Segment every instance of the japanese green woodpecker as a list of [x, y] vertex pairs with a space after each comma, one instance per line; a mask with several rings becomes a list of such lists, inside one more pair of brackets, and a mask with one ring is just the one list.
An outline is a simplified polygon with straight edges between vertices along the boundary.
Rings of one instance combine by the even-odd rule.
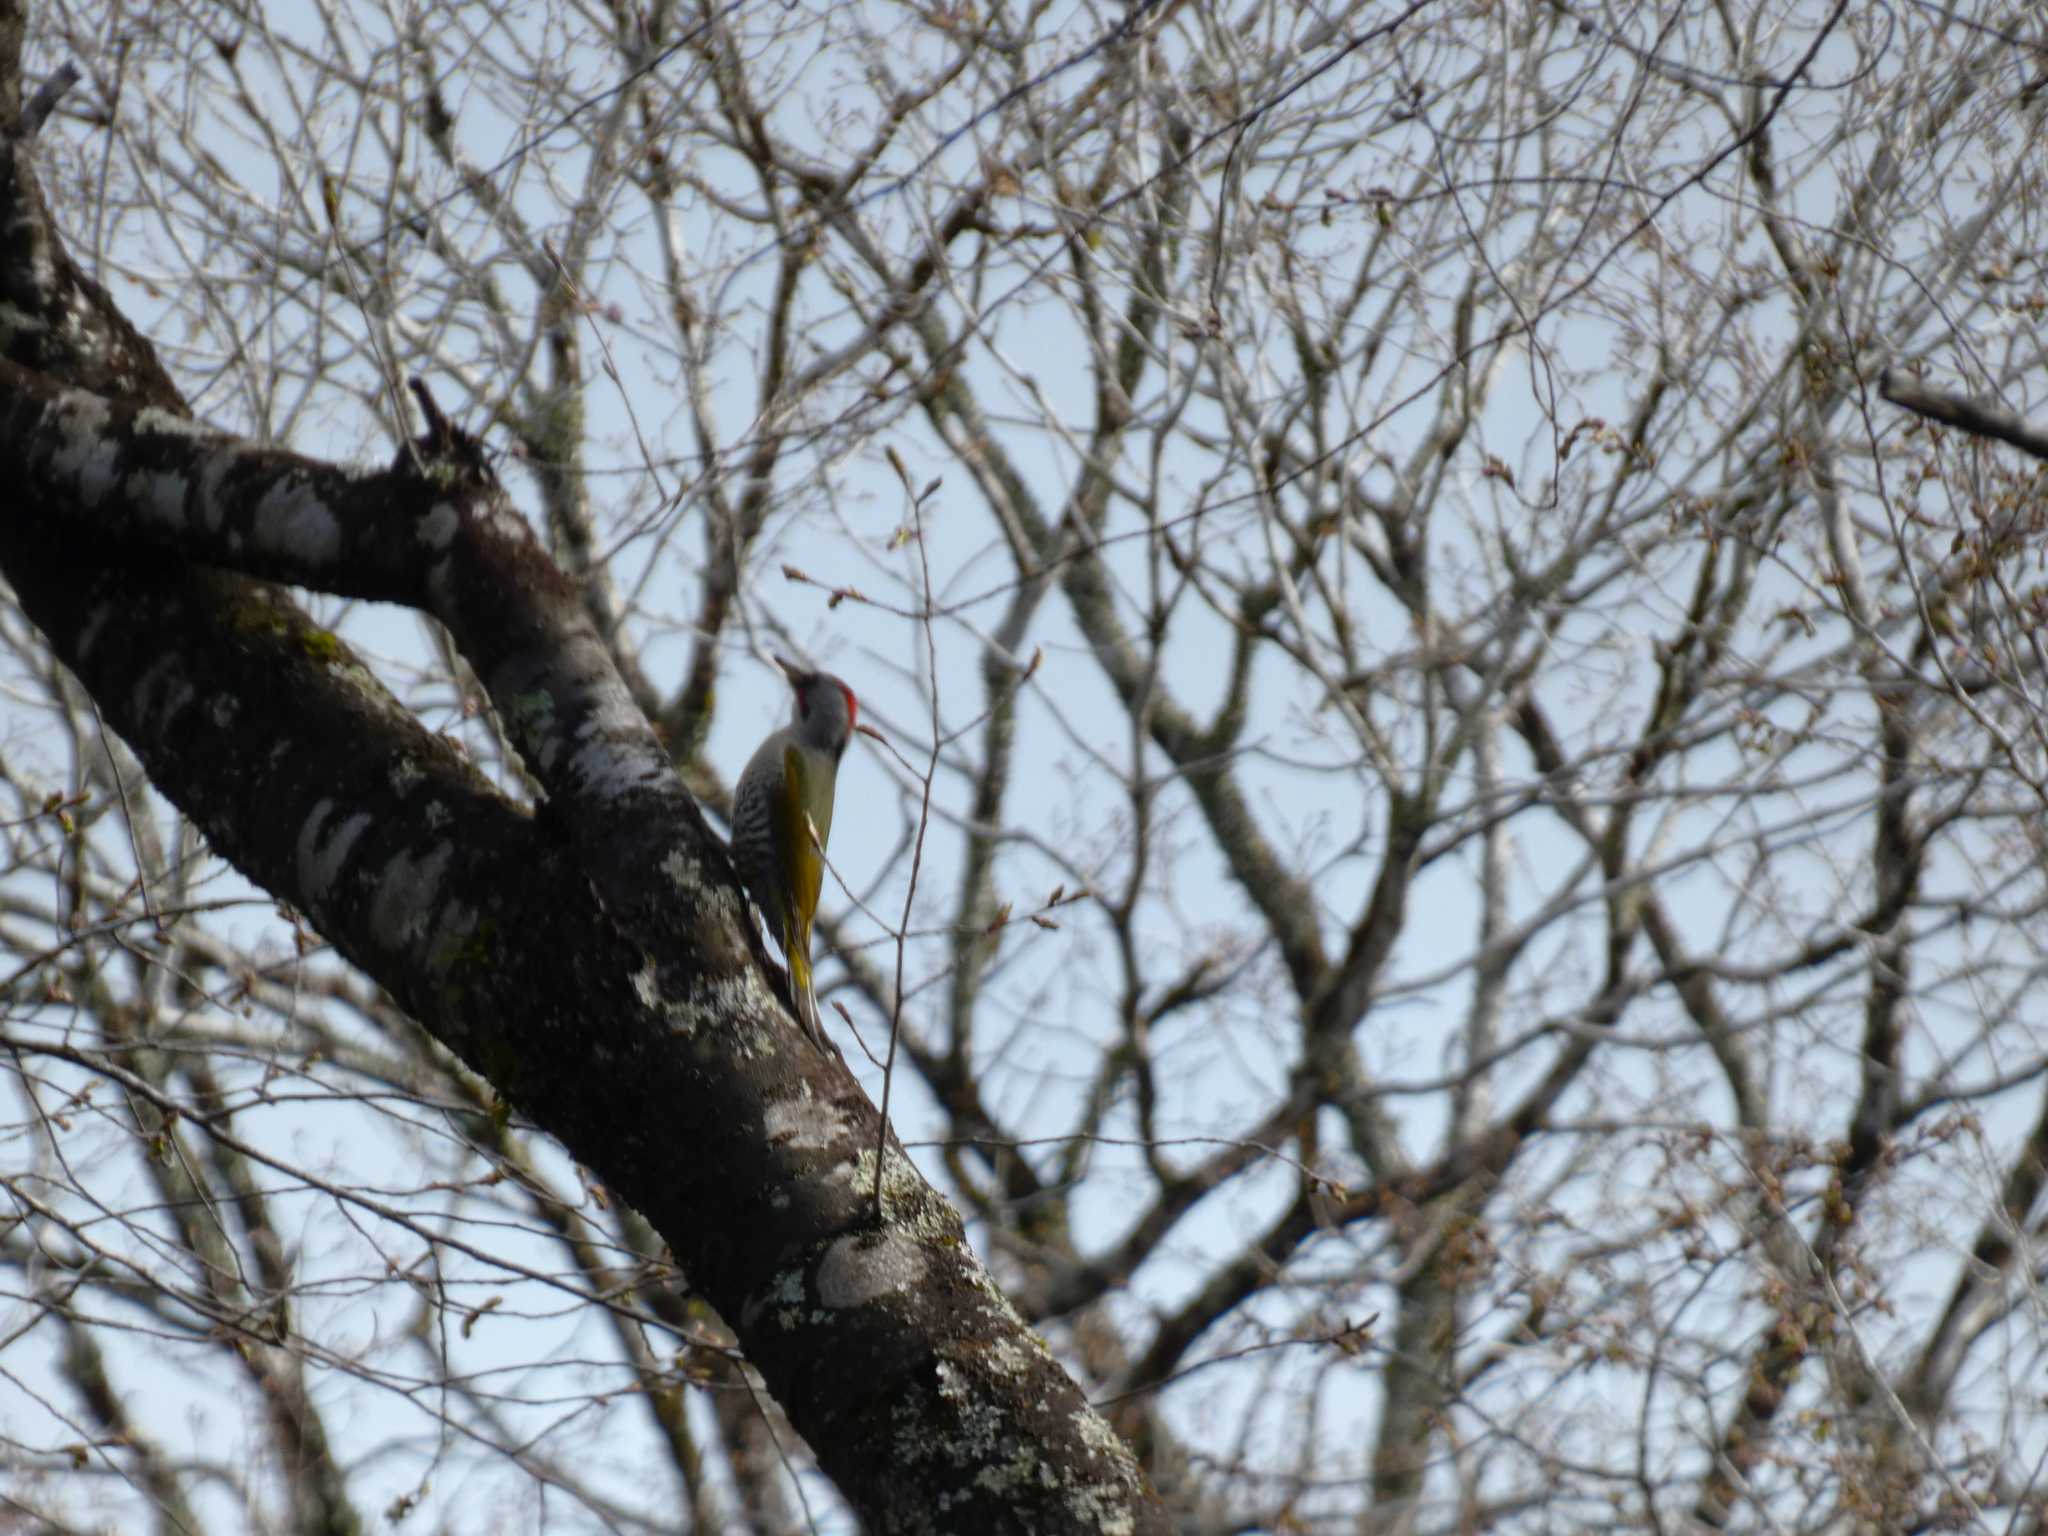
[[826, 1043], [813, 988], [810, 958], [811, 930], [823, 880], [825, 847], [830, 834], [837, 769], [857, 723], [857, 699], [839, 678], [777, 659], [795, 695], [792, 723], [770, 734], [756, 750], [739, 779], [734, 802], [732, 849], [737, 871], [786, 957], [800, 1022], [815, 1041]]

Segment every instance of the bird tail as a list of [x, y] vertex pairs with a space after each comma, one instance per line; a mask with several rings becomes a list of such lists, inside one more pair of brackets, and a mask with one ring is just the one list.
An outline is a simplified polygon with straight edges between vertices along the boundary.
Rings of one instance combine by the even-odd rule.
[[799, 920], [790, 925], [784, 946], [798, 1018], [807, 1035], [823, 1049], [827, 1043], [815, 996], [810, 958], [810, 940], [809, 925]]

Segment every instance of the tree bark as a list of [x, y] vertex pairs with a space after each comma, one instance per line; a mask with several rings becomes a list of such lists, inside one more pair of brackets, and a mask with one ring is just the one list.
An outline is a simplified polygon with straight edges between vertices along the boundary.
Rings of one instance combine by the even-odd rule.
[[[437, 418], [380, 473], [356, 473], [200, 430], [150, 346], [64, 253], [30, 165], [37, 114], [22, 114], [20, 0], [0, 0], [0, 299], [0, 465], [16, 490], [0, 531], [0, 568], [35, 623], [168, 796], [244, 874], [293, 907], [503, 1096], [652, 1221], [850, 1502], [878, 1531], [1163, 1531], [1165, 1518], [1130, 1454], [991, 1282], [946, 1203], [889, 1141], [875, 1202], [878, 1117], [843, 1065], [803, 1043], [726, 858], [613, 665], [580, 597], [520, 519], [474, 441]], [[395, 701], [342, 641], [313, 623], [277, 582], [419, 607], [441, 620], [484, 685], [546, 801], [530, 816]]]

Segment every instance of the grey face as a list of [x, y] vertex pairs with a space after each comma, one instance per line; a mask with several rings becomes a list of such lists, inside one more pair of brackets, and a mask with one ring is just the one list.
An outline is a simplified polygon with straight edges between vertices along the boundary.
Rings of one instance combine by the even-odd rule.
[[790, 677], [795, 694], [794, 722], [805, 745], [837, 756], [846, 746], [857, 718], [857, 702], [850, 688], [835, 676], [818, 672], [797, 672]]

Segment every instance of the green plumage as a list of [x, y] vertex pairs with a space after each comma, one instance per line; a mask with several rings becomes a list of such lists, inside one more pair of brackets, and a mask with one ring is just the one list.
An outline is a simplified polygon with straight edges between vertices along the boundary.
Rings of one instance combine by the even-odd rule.
[[786, 958], [800, 1023], [821, 1045], [825, 1039], [815, 997], [810, 960], [811, 928], [822, 889], [825, 866], [821, 850], [830, 836], [838, 764], [853, 730], [857, 706], [849, 689], [836, 678], [782, 664], [796, 694], [795, 719], [761, 743], [743, 771], [735, 795], [732, 845], [736, 868]]

